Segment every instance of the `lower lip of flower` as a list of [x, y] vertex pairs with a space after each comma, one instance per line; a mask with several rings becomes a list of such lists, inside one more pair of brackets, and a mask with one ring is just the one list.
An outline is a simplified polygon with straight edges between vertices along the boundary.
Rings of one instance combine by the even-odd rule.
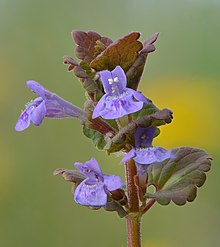
[[155, 147], [150, 147], [144, 148], [140, 147], [142, 148], [136, 148], [136, 151], [153, 151], [157, 148]]
[[125, 97], [129, 95], [130, 94], [126, 91], [125, 90], [122, 94], [114, 95], [108, 95], [106, 98], [107, 101], [111, 101], [116, 99], [120, 99]]

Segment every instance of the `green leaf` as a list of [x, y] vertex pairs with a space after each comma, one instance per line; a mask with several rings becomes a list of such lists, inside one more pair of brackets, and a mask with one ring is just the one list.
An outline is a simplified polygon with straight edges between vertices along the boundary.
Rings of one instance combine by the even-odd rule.
[[136, 120], [144, 116], [150, 115], [154, 113], [159, 110], [152, 102], [149, 98], [148, 101], [151, 103], [147, 104], [144, 104], [142, 109], [137, 112], [133, 113], [132, 116], [134, 120]]
[[162, 205], [166, 205], [173, 201], [177, 205], [184, 205], [187, 201], [192, 202], [196, 198], [197, 192], [197, 187], [201, 187], [204, 183], [206, 179], [205, 172], [209, 172], [211, 165], [211, 157], [203, 150], [197, 148], [187, 147], [180, 147], [172, 150], [173, 154], [177, 155], [175, 159], [168, 159], [163, 162], [154, 164], [149, 166], [147, 171], [148, 173], [148, 186], [153, 185], [159, 189], [155, 193], [149, 196], [150, 198], [154, 198]]
[[124, 209], [120, 204], [113, 200], [108, 196], [108, 200], [106, 205], [103, 208], [107, 211], [114, 212], [115, 210], [118, 214], [120, 218], [126, 217], [127, 216], [127, 212]]
[[109, 70], [113, 70], [118, 64], [122, 67], [125, 72], [129, 69], [134, 62], [138, 56], [138, 53], [143, 47], [142, 43], [137, 39], [140, 37], [140, 33], [136, 32], [133, 32], [116, 41], [111, 44], [100, 54], [90, 63], [90, 67], [96, 70], [96, 71]]
[[104, 137], [104, 135], [97, 131], [93, 129], [88, 128], [85, 126], [83, 126], [83, 131], [84, 135], [92, 140], [95, 146], [96, 147], [101, 150], [103, 149], [106, 144]]

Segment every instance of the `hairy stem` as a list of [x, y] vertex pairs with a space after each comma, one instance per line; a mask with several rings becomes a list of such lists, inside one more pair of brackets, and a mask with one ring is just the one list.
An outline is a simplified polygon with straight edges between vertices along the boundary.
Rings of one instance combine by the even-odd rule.
[[127, 235], [128, 233], [127, 239], [128, 243], [128, 247], [141, 247], [141, 233], [140, 224], [141, 222], [139, 208], [139, 202], [137, 188], [136, 189], [134, 178], [137, 172], [134, 160], [130, 159], [130, 160], [126, 162], [126, 180], [127, 186], [128, 198], [129, 214], [127, 218]]
[[128, 217], [127, 220], [127, 235], [128, 233], [127, 239], [128, 247], [141, 247], [141, 223], [139, 218], [135, 219], [135, 218]]

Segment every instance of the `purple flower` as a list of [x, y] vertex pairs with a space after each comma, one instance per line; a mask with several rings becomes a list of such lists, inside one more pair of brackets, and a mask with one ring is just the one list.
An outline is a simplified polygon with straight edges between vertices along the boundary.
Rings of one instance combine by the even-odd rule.
[[74, 193], [74, 200], [79, 204], [89, 206], [102, 206], [106, 205], [107, 201], [107, 194], [112, 191], [122, 188], [123, 184], [121, 178], [115, 175], [107, 175], [103, 174], [95, 158], [93, 158], [83, 164], [77, 162], [73, 165], [77, 168], [84, 174], [88, 177], [80, 183], [77, 187]]
[[129, 88], [126, 88], [127, 83], [126, 76], [123, 70], [119, 65], [112, 71], [106, 70], [99, 72], [104, 88], [105, 94], [100, 100], [97, 104], [95, 108], [93, 113], [92, 118], [97, 118], [99, 115], [105, 119], [115, 119], [120, 118], [126, 115], [139, 111], [143, 107], [143, 103], [149, 104], [147, 100], [141, 93]]
[[161, 147], [156, 147], [152, 146], [152, 142], [155, 134], [156, 129], [154, 126], [147, 128], [142, 128], [138, 127], [135, 134], [135, 148], [131, 149], [129, 153], [122, 159], [121, 163], [133, 158], [136, 163], [136, 164], [147, 165], [157, 162], [161, 162], [169, 158], [175, 158], [175, 157], [174, 153], [173, 155], [171, 150], [167, 150]]
[[31, 80], [27, 81], [27, 85], [32, 91], [40, 96], [27, 104], [25, 109], [20, 115], [15, 127], [15, 130], [19, 131], [23, 131], [25, 129], [29, 127], [31, 120], [34, 125], [38, 126], [43, 122], [44, 117], [53, 118], [78, 118], [83, 120], [87, 120], [87, 114], [81, 109], [66, 101], [60, 97], [53, 93], [47, 90], [41, 85], [35, 81]]

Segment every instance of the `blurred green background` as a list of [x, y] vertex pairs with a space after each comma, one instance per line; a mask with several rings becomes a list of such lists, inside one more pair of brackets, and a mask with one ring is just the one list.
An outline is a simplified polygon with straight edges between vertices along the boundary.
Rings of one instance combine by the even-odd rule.
[[32, 126], [22, 133], [15, 132], [14, 127], [21, 110], [27, 102], [35, 97], [25, 85], [26, 80], [33, 79], [40, 82], [48, 89], [77, 105], [82, 107], [84, 100], [84, 93], [78, 81], [71, 73], [67, 73], [66, 68], [62, 63], [63, 54], [73, 56], [74, 45], [70, 35], [72, 29], [94, 30], [115, 40], [132, 31], [141, 31], [142, 41], [155, 32], [160, 31], [160, 37], [156, 44], [157, 51], [150, 55], [140, 89], [160, 107], [168, 107], [174, 110], [174, 120], [171, 125], [162, 127], [161, 135], [155, 140], [155, 144], [169, 148], [185, 145], [189, 145], [204, 148], [215, 158], [205, 186], [199, 189], [197, 200], [180, 208], [172, 204], [166, 207], [155, 205], [143, 221], [143, 237], [144, 247], [194, 247], [219, 246], [220, 215], [219, 210], [220, 199], [219, 194], [219, 133], [218, 129], [219, 121], [220, 87], [219, 83], [220, 77], [219, 61], [220, 55], [220, 32], [219, 28], [220, 16], [220, 0], [184, 0], [180, 1], [162, 0], [128, 0], [78, 1], [72, 0], [54, 1], [0, 0], [0, 110], [1, 114], [0, 137], [0, 247], [51, 246], [55, 247], [72, 246], [116, 246], [121, 247], [126, 245], [125, 222], [115, 214], [102, 211], [92, 211], [74, 204], [71, 193], [71, 185], [64, 182], [61, 178], [52, 176], [53, 170], [59, 167], [71, 169], [75, 161], [83, 162], [95, 156], [105, 173], [111, 172], [124, 176], [123, 167], [117, 164], [120, 159], [113, 155], [109, 157], [103, 152], [95, 151], [89, 139], [81, 135], [81, 126], [77, 120], [56, 120], [46, 119], [40, 127]]

